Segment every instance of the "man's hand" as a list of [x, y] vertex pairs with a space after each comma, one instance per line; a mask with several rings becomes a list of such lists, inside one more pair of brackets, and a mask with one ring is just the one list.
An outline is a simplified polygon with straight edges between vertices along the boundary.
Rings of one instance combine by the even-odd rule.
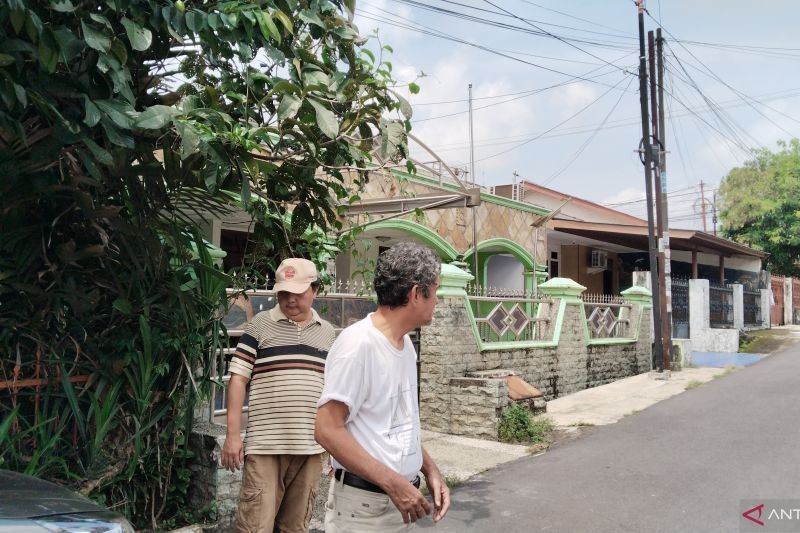
[[222, 465], [224, 467], [232, 472], [239, 469], [244, 464], [244, 452], [242, 440], [240, 434], [227, 434], [223, 447], [222, 454]]
[[398, 475], [386, 489], [387, 494], [402, 516], [404, 523], [414, 522], [419, 519], [429, 514], [431, 510], [430, 504], [418, 489], [407, 480]]
[[445, 516], [450, 506], [450, 493], [449, 488], [439, 472], [438, 468], [434, 468], [425, 475], [427, 485], [434, 501], [434, 512], [432, 518], [435, 523], [439, 521]]

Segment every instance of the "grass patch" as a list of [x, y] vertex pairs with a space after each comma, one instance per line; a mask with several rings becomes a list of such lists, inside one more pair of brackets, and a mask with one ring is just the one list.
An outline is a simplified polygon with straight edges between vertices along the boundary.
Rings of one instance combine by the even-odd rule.
[[739, 369], [735, 366], [731, 365], [727, 365], [722, 373], [718, 374], [714, 376], [714, 380], [719, 378], [724, 377], [738, 370]]
[[[462, 479], [456, 476], [448, 475], [444, 475], [443, 479], [446, 485], [451, 489], [456, 487], [463, 483]], [[429, 496], [430, 492], [428, 488], [426, 483], [423, 483], [420, 489], [421, 493], [425, 496]]]
[[689, 390], [697, 388], [703, 385], [705, 383], [704, 382], [697, 380], [690, 380], [687, 384], [685, 388], [685, 390]]
[[586, 427], [595, 426], [595, 424], [590, 422], [580, 421], [576, 422], [570, 426], [577, 427]]
[[464, 481], [459, 478], [455, 476], [445, 475], [444, 478], [445, 484], [451, 489], [456, 487], [460, 485], [460, 484]]
[[745, 332], [744, 335], [740, 335], [740, 353], [762, 353], [767, 354], [776, 352], [796, 342], [797, 338], [792, 334], [791, 330], [773, 329], [764, 329]]
[[553, 430], [555, 426], [552, 420], [548, 417], [538, 417], [534, 418], [530, 410], [526, 406], [519, 404], [513, 404], [502, 411], [498, 428], [498, 437], [500, 441], [510, 443], [520, 443], [533, 444], [545, 442], [549, 433]]
[[626, 414], [625, 416], [633, 416], [641, 412], [641, 410], [638, 410], [634, 409]]

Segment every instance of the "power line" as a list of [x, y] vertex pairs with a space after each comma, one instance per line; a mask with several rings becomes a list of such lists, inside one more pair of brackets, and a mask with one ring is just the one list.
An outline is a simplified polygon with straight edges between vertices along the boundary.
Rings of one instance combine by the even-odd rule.
[[700, 95], [707, 104], [714, 115], [724, 128], [729, 130], [734, 139], [732, 140], [725, 134], [712, 124], [698, 114], [691, 111], [691, 108], [676, 96], [677, 88], [671, 91], [665, 88], [665, 93], [670, 94], [674, 100], [687, 110], [694, 118], [702, 122], [721, 136], [736, 146], [745, 153], [749, 155], [752, 151], [738, 136], [719, 114], [716, 108], [717, 106], [715, 103], [697, 88]]
[[[739, 145], [745, 147], [744, 150], [749, 153], [749, 148], [739, 134], [739, 130], [751, 139], [752, 143], [759, 144], [745, 129], [740, 126], [730, 117], [727, 118], [723, 115], [722, 108], [702, 91], [697, 83], [688, 73], [688, 72], [677, 57], [678, 56], [672, 55], [680, 67], [680, 71], [686, 76], [682, 77], [677, 71], [672, 70], [673, 74], [690, 86], [710, 108], [714, 117], [717, 121], [721, 128], [727, 130], [730, 136], [734, 138]], [[667, 65], [672, 69], [672, 62], [667, 60]]]
[[[483, 97], [473, 97], [472, 101], [481, 100], [488, 100], [506, 97], [523, 95], [524, 96], [532, 94], [537, 94], [543, 91], [563, 85], [558, 83], [558, 85], [550, 86], [544, 88], [528, 89], [528, 90]], [[467, 99], [454, 99], [456, 100], [451, 100], [428, 102], [412, 102], [413, 107], [433, 105], [439, 105], [459, 103], [464, 103], [470, 101]]]
[[[524, 18], [519, 19], [524, 20], [558, 28], [572, 30], [604, 36], [627, 39], [635, 39], [635, 36], [628, 34], [621, 30], [614, 30], [618, 34], [610, 34], [606, 32], [600, 32], [572, 26], [567, 26], [539, 20]], [[438, 0], [441, 2], [449, 4], [456, 5], [481, 12], [508, 17], [517, 18], [513, 15], [506, 13], [494, 11], [449, 0]], [[427, 9], [439, 10], [442, 8], [432, 8], [428, 5], [418, 1], [412, 0], [398, 0], [409, 5], [413, 5]], [[590, 23], [594, 26], [603, 26], [584, 19], [577, 19]], [[451, 12], [454, 13], [463, 14], [458, 12]], [[531, 4], [533, 2], [525, 2]]]
[[[678, 40], [674, 36], [671, 32], [662, 25], [662, 29], [676, 42], [716, 80], [730, 90], [749, 105], [754, 110], [769, 121], [774, 125], [782, 130], [789, 135], [794, 136], [783, 128], [762, 112], [751, 103], [753, 99], [744, 93], [735, 88], [726, 82], [712, 70]], [[685, 69], [669, 43], [667, 41], [667, 45], [670, 49], [674, 58], [690, 79], [692, 78]], [[650, 18], [655, 20], [650, 13], [645, 10]]]
[[[684, 180], [688, 175], [686, 164], [686, 158], [683, 151], [680, 137], [677, 132], [676, 120], [674, 119], [672, 109], [671, 96], [670, 99], [665, 102], [667, 110], [668, 122], [672, 130], [678, 155], [679, 160], [684, 173]], [[671, 73], [667, 73], [665, 69], [665, 80], [670, 79], [669, 84], [674, 85]], [[692, 177], [696, 178], [692, 164], [690, 159], [689, 163], [692, 168], [693, 173]], [[667, 74], [669, 74], [669, 78], [667, 78]]]
[[[443, 8], [414, 0], [397, 0], [401, 3], [438, 14], [472, 22], [486, 26], [494, 27], [514, 32], [543, 37], [552, 37], [552, 34], [541, 28], [537, 27], [533, 30], [522, 27], [461, 12]], [[624, 43], [612, 41], [595, 40], [591, 40], [569, 36], [565, 36], [561, 38], [568, 41], [577, 42], [589, 46], [609, 48], [619, 48], [630, 49], [629, 43]], [[502, 13], [486, 10], [482, 10], [496, 15], [507, 16]], [[515, 17], [522, 21], [527, 22], [525, 18]], [[581, 31], [588, 31], [582, 29], [572, 28]], [[560, 26], [547, 23], [543, 23], [547, 25]], [[630, 37], [622, 36], [622, 38], [631, 39]]]
[[[526, 94], [500, 102], [490, 104], [474, 108], [473, 111], [485, 109], [538, 94], [545, 91], [577, 83], [586, 78], [582, 78], [579, 80], [570, 80], [535, 90], [531, 91]], [[411, 121], [415, 125], [425, 122], [464, 114], [470, 112], [467, 110], [464, 110]], [[592, 79], [615, 73], [613, 72], [606, 72], [587, 78]], [[599, 69], [594, 69], [583, 75], [585, 76]], [[603, 68], [604, 66], [598, 67]]]
[[618, 68], [624, 72], [628, 72], [626, 69], [622, 69], [618, 66], [580, 47], [557, 35], [553, 34], [548, 31], [529, 21], [518, 16], [510, 11], [500, 7], [489, 0], [483, 0], [487, 3], [515, 18], [540, 31], [543, 32], [552, 38], [556, 39], [594, 58], [604, 62], [611, 66]]
[[[482, 147], [510, 144], [539, 134], [531, 133], [524, 133], [512, 136], [481, 139], [475, 146]], [[552, 138], [589, 133], [596, 125], [559, 128], [562, 133], [550, 135], [542, 135], [538, 138]], [[800, 88], [795, 88], [760, 95], [766, 100], [778, 100], [788, 98], [795, 98], [800, 96]], [[711, 112], [707, 105], [694, 106], [690, 111], [677, 112], [673, 113], [670, 107], [670, 120], [672, 124], [680, 121], [673, 121], [674, 118], [683, 118], [690, 117], [694, 113]], [[623, 119], [611, 120], [607, 122], [605, 129], [614, 129], [631, 126], [638, 124], [638, 119], [632, 117]], [[438, 151], [446, 151], [460, 149], [467, 145], [463, 143], [453, 143], [431, 146]], [[738, 99], [724, 101], [719, 107], [726, 109], [739, 107], [747, 105]], [[673, 91], [668, 91], [671, 101]], [[444, 118], [446, 115], [434, 118]], [[679, 136], [675, 132], [676, 140]]]
[[[608, 26], [586, 19], [581, 18], [573, 15], [540, 5], [529, 0], [521, 0], [525, 3], [552, 12], [580, 21], [589, 23], [595, 26], [601, 27], [622, 33], [626, 33], [622, 30], [619, 30], [615, 28]], [[632, 38], [636, 38], [635, 36], [631, 35]]]
[[[601, 85], [608, 86], [607, 84], [592, 79], [574, 75], [522, 59], [499, 51], [495, 49], [456, 37], [434, 29], [428, 29], [424, 26], [412, 21], [412, 24], [417, 24], [420, 28], [399, 22], [394, 22], [378, 18], [374, 18], [371, 13], [366, 13], [362, 10], [359, 10], [359, 14], [364, 18], [387, 24], [409, 30], [473, 47], [504, 58], [557, 74], [565, 76], [571, 79], [577, 79]], [[614, 68], [624, 70], [620, 67], [614, 64]]]
[[[646, 202], [647, 198], [643, 198], [639, 199], [620, 202], [603, 203], [599, 204], [608, 207], [612, 207], [631, 204], [635, 203]], [[683, 196], [686, 194], [696, 194], [695, 190], [690, 193], [679, 194], [682, 192], [694, 187], [696, 186], [685, 187], [687, 188], [678, 189], [665, 193], [670, 198], [681, 196]]]
[[580, 109], [575, 113], [551, 128], [510, 148], [483, 158], [476, 160], [479, 162], [490, 159], [517, 149], [531, 142], [556, 129], [579, 115], [599, 101], [608, 94], [625, 80], [623, 77], [616, 85], [610, 88], [596, 99]]
[[[765, 118], [771, 123], [783, 131], [792, 138], [794, 135], [778, 124], [754, 106], [751, 102], [755, 100], [734, 88], [717, 77], [713, 72], [709, 70], [712, 77], [730, 89], [741, 100], [760, 115]], [[691, 77], [681, 61], [675, 54], [670, 45], [673, 56], [682, 70], [691, 81], [691, 84], [699, 91], [697, 84]], [[746, 132], [743, 128], [741, 128], [756, 144], [760, 145], [760, 143]]]
[[[603, 128], [606, 122], [616, 109], [620, 103], [625, 93], [623, 92], [615, 103], [606, 115], [603, 120], [573, 155], [571, 159], [559, 170], [547, 178], [542, 184], [546, 186], [568, 169], [580, 156], [587, 147], [589, 146], [596, 136]], [[629, 87], [634, 78], [630, 77], [628, 84]]]
[[[743, 94], [742, 92], [742, 97], [739, 98], [752, 107], [745, 99], [751, 100], [756, 103], [770, 110], [783, 116], [788, 119], [800, 124], [800, 121], [789, 115], [767, 104], [755, 97]], [[704, 75], [708, 76], [710, 75], [696, 66], [689, 63], [687, 65]], [[773, 122], [774, 125], [783, 131], [788, 135], [795, 138], [797, 136], [786, 130]]]

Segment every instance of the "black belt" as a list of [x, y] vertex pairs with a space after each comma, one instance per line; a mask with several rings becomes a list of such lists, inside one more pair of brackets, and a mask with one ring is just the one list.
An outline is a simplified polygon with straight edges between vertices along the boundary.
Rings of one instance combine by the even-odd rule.
[[[343, 484], [359, 489], [377, 493], [385, 493], [383, 489], [373, 483], [342, 469], [336, 469], [334, 472], [334, 476], [337, 481], [342, 481]], [[411, 483], [415, 488], [419, 488], [420, 484], [420, 479], [418, 475]]]

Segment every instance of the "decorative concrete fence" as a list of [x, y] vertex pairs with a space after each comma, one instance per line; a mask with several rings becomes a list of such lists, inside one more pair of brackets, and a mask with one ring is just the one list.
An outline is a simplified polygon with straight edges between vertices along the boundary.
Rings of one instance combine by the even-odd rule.
[[[690, 323], [688, 339], [673, 339], [677, 344], [681, 345], [681, 353], [687, 357], [692, 351], [715, 352], [737, 352], [739, 347], [739, 337], [740, 331], [769, 328], [770, 315], [769, 291], [765, 289], [754, 291], [745, 291], [741, 284], [732, 284], [725, 287], [712, 287], [706, 279], [691, 279], [689, 283], [689, 311]], [[678, 361], [683, 364], [688, 361]]]
[[[420, 410], [423, 428], [447, 433], [493, 439], [497, 439], [497, 426], [503, 409], [508, 406], [511, 378], [518, 378], [542, 391], [546, 400], [651, 370], [651, 294], [646, 288], [634, 287], [622, 293], [624, 299], [612, 302], [585, 302], [580, 298], [586, 288], [569, 279], [554, 278], [541, 285], [538, 298], [519, 302], [500, 300], [496, 303], [481, 301], [483, 307], [492, 309], [487, 316], [475, 316], [475, 306], [465, 288], [473, 276], [452, 265], [443, 265], [437, 304], [432, 325], [422, 328], [420, 354]], [[477, 324], [495, 325], [494, 337], [504, 338], [508, 327], [523, 333], [531, 322], [536, 325], [532, 335], [523, 340], [491, 342]]]

